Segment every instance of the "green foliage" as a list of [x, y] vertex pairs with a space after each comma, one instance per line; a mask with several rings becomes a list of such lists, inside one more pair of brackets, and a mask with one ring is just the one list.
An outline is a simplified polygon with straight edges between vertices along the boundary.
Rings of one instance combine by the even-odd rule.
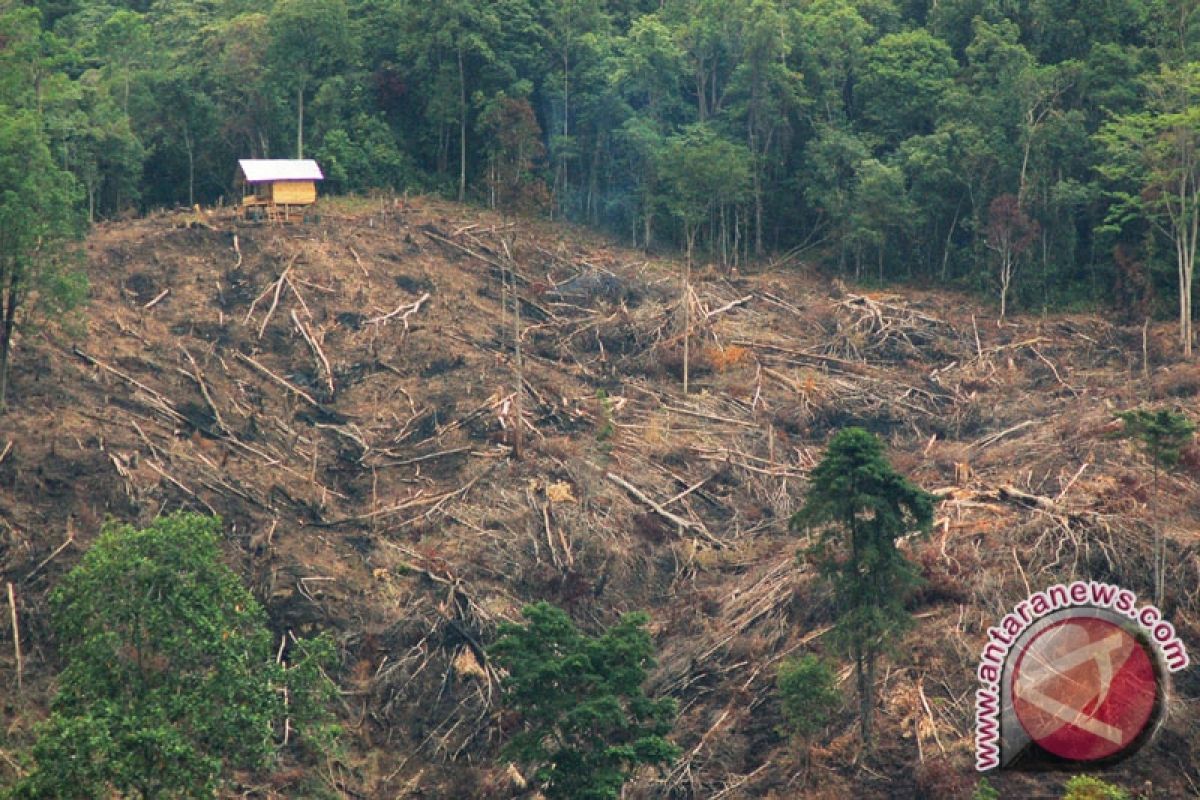
[[1130, 794], [1123, 789], [1093, 776], [1079, 775], [1068, 780], [1064, 788], [1063, 800], [1130, 800]]
[[1164, 408], [1154, 411], [1146, 409], [1136, 409], [1117, 413], [1117, 417], [1124, 422], [1123, 436], [1136, 439], [1143, 445], [1157, 468], [1169, 470], [1174, 468], [1180, 460], [1183, 448], [1192, 441], [1197, 426], [1181, 413]]
[[986, 777], [982, 777], [979, 781], [972, 793], [971, 800], [1000, 800], [1000, 794], [990, 783]]
[[1195, 191], [1166, 191], [1195, 170], [1200, 15], [1179, 4], [1138, 0], [938, 0], [663, 0], [494, 0], [235, 0], [219, 3], [107, 3], [96, 0], [39, 0], [35, 7], [9, 1], [0, 12], [0, 108], [33, 112], [57, 168], [76, 177], [91, 218], [109, 218], [130, 209], [229, 198], [235, 158], [316, 155], [328, 169], [324, 193], [420, 187], [609, 228], [645, 246], [668, 241], [729, 264], [816, 243], [809, 253], [830, 267], [894, 279], [935, 279], [990, 292], [995, 259], [988, 248], [987, 214], [996, 198], [1009, 194], [1041, 233], [1014, 273], [1010, 294], [1025, 307], [1110, 298], [1123, 270], [1114, 254], [1155, 271], [1174, 252], [1181, 278], [1160, 294], [1189, 318]]
[[9, 355], [19, 316], [24, 320], [37, 313], [54, 318], [81, 302], [86, 292], [86, 277], [79, 271], [70, 246], [82, 231], [82, 221], [77, 211], [78, 187], [72, 176], [55, 164], [35, 112], [10, 108], [0, 103], [0, 414], [6, 406]]
[[600, 402], [603, 420], [603, 424], [598, 427], [596, 434], [596, 442], [603, 444], [607, 443], [615, 433], [615, 426], [613, 418], [613, 404], [606, 390], [601, 388], [596, 390], [596, 398]]
[[690, 254], [697, 228], [715, 208], [743, 200], [750, 183], [750, 155], [745, 147], [721, 138], [708, 125], [696, 124], [667, 140], [659, 153], [657, 172], [664, 176], [667, 185], [666, 206], [683, 224]]
[[805, 504], [793, 518], [792, 526], [817, 531], [818, 539], [810, 550], [822, 573], [833, 582], [837, 616], [835, 638], [850, 652], [855, 662], [863, 740], [869, 743], [874, 706], [874, 667], [876, 659], [912, 622], [904, 603], [921, 580], [917, 570], [896, 547], [896, 539], [914, 531], [929, 531], [933, 517], [933, 497], [895, 471], [884, 456], [882, 445], [874, 435], [860, 428], [850, 427], [834, 435], [820, 464], [812, 472]]
[[820, 732], [828, 722], [831, 715], [840, 704], [840, 697], [836, 687], [836, 677], [831, 666], [816, 656], [810, 654], [799, 658], [787, 659], [780, 664], [777, 674], [776, 685], [788, 731], [799, 738], [808, 739]]
[[54, 632], [67, 668], [61, 673], [50, 719], [43, 724], [32, 754], [37, 768], [15, 789], [13, 797], [105, 797], [114, 792], [133, 797], [210, 797], [232, 769], [260, 769], [269, 765], [284, 718], [290, 718], [304, 740], [320, 748], [332, 747], [336, 732], [325, 706], [336, 692], [320, 668], [334, 657], [329, 639], [293, 642], [287, 665], [277, 663], [264, 610], [218, 557], [219, 519], [188, 513], [161, 517], [144, 530], [113, 524], [106, 525], [99, 539], [51, 595]]
[[676, 712], [672, 699], [651, 700], [641, 690], [649, 667], [653, 666], [653, 643], [645, 628], [648, 618], [644, 613], [628, 613], [615, 625], [594, 637], [580, 633], [564, 611], [543, 602], [524, 608], [525, 625], [502, 625], [499, 638], [489, 653], [508, 674], [503, 683], [503, 705], [520, 717], [522, 723], [503, 750], [506, 757], [535, 768], [534, 779], [549, 800], [616, 800], [629, 773], [639, 765], [668, 764], [680, 751], [666, 739]]

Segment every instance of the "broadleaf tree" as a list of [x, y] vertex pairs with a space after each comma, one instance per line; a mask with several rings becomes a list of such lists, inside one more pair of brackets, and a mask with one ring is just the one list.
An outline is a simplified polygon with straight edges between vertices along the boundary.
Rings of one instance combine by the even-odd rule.
[[210, 797], [232, 770], [267, 767], [286, 718], [313, 747], [331, 748], [336, 734], [325, 705], [336, 692], [320, 668], [333, 654], [328, 638], [294, 641], [284, 662], [278, 661], [264, 610], [218, 556], [219, 519], [190, 513], [179, 513], [157, 519], [144, 530], [112, 523], [51, 595], [53, 630], [66, 666], [60, 676], [49, 719], [42, 725], [33, 749], [34, 769], [13, 791], [13, 798], [93, 798], [118, 795], [131, 798]]
[[83, 221], [78, 211], [80, 193], [74, 177], [54, 163], [39, 119], [33, 112], [9, 107], [0, 102], [0, 413], [6, 406], [9, 363], [19, 318], [27, 321], [37, 312], [54, 317], [82, 301], [86, 291], [86, 278], [77, 267], [71, 243], [82, 233]]
[[525, 624], [505, 624], [489, 655], [508, 673], [503, 682], [503, 705], [520, 717], [520, 726], [503, 749], [505, 756], [533, 768], [533, 779], [548, 800], [617, 800], [631, 771], [638, 766], [669, 764], [680, 750], [667, 739], [677, 710], [673, 700], [647, 698], [642, 687], [653, 661], [654, 644], [645, 628], [649, 618], [643, 613], [631, 613], [596, 637], [580, 632], [564, 611], [544, 601], [524, 608]]
[[1145, 219], [1172, 244], [1175, 256], [1178, 289], [1180, 342], [1185, 357], [1191, 357], [1193, 346], [1192, 298], [1198, 241], [1200, 237], [1200, 60], [1177, 67], [1163, 67], [1161, 73], [1148, 81], [1149, 99], [1147, 110], [1121, 115], [1108, 122], [1096, 136], [1108, 158], [1097, 168], [1114, 186], [1106, 226], [1117, 231], [1132, 218]]

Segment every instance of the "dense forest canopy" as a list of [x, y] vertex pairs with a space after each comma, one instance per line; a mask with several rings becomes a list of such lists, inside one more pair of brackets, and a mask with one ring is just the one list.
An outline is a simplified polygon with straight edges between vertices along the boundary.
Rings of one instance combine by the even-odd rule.
[[1010, 307], [1043, 308], [1047, 303], [1110, 301], [1138, 319], [1156, 306], [1190, 312], [1200, 129], [1200, 4], [1195, 0], [552, 0], [127, 0], [39, 0], [34, 4], [0, 0], [0, 114], [35, 114], [55, 163], [75, 177], [84, 211], [94, 219], [133, 210], [228, 199], [237, 157], [316, 157], [327, 171], [327, 191], [426, 191], [603, 227], [637, 244], [694, 245], [725, 264], [814, 244], [833, 266], [862, 278], [935, 280], [988, 291]]

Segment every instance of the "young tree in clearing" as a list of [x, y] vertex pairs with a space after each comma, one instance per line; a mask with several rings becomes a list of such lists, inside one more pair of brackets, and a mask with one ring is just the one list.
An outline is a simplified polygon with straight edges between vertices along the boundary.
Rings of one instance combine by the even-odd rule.
[[782, 662], [777, 670], [776, 687], [786, 724], [784, 731], [793, 735], [804, 750], [801, 759], [806, 774], [808, 769], [810, 748], [815, 736], [828, 724], [830, 718], [841, 702], [837, 687], [835, 671], [823, 659], [811, 654], [798, 658], [789, 658]]
[[[1123, 436], [1136, 439], [1143, 445], [1152, 462], [1154, 471], [1152, 502], [1158, 495], [1160, 470], [1171, 470], [1177, 465], [1181, 457], [1182, 448], [1190, 442], [1197, 427], [1182, 414], [1165, 409], [1154, 411], [1138, 409], [1120, 413], [1116, 416], [1124, 422]], [[1155, 603], [1161, 607], [1164, 594], [1164, 575], [1166, 563], [1165, 539], [1161, 527], [1155, 524], [1154, 555], [1154, 571]], [[1153, 507], [1149, 516], [1153, 519]]]
[[1192, 294], [1198, 241], [1200, 237], [1200, 60], [1176, 68], [1164, 67], [1159, 75], [1149, 80], [1148, 111], [1122, 115], [1107, 123], [1096, 136], [1108, 158], [1097, 170], [1117, 187], [1108, 194], [1114, 199], [1104, 227], [1117, 231], [1132, 218], [1142, 217], [1174, 245], [1178, 282], [1180, 338], [1184, 356], [1191, 357], [1193, 345], [1192, 320]]
[[896, 547], [896, 540], [912, 531], [928, 531], [932, 524], [934, 498], [890, 467], [878, 438], [859, 427], [846, 428], [833, 437], [821, 462], [811, 473], [809, 490], [803, 508], [792, 518], [792, 528], [814, 530], [819, 538], [810, 551], [822, 573], [833, 582], [837, 614], [834, 640], [850, 652], [854, 664], [860, 707], [861, 734], [864, 746], [870, 747], [875, 701], [874, 689], [876, 660], [912, 622], [904, 603], [921, 579], [916, 569]]
[[1037, 238], [1040, 232], [1040, 225], [1024, 212], [1017, 197], [1010, 194], [996, 196], [990, 205], [985, 244], [999, 255], [1000, 304], [1000, 320], [1005, 319], [1008, 295], [1017, 260]]
[[533, 778], [548, 800], [616, 800], [630, 772], [640, 765], [669, 764], [680, 751], [666, 739], [676, 712], [673, 699], [650, 700], [641, 689], [649, 667], [653, 666], [653, 643], [645, 628], [648, 615], [633, 612], [595, 638], [580, 633], [563, 610], [543, 602], [524, 608], [525, 625], [505, 624], [489, 654], [509, 673], [503, 684], [505, 706], [521, 715], [522, 727], [503, 750], [508, 757], [535, 768]]

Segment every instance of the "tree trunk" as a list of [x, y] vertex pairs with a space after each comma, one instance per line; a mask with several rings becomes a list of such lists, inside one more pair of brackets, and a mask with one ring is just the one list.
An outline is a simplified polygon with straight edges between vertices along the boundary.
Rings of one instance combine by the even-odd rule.
[[15, 282], [10, 277], [5, 300], [4, 307], [0, 309], [0, 365], [0, 414], [6, 410], [6, 396], [8, 379], [9, 361], [13, 332], [15, 328], [15, 316], [17, 305], [17, 294]]
[[457, 51], [460, 86], [460, 171], [459, 180], [458, 199], [460, 203], [465, 201], [467, 150], [467, 104], [465, 86], [465, 78], [464, 55], [461, 45]]
[[184, 141], [188, 159], [188, 185], [189, 197], [188, 204], [190, 208], [194, 205], [194, 161], [193, 142], [189, 130], [184, 128]]
[[304, 85], [302, 81], [298, 90], [298, 115], [297, 138], [297, 159], [303, 159], [303, 137], [304, 115]]
[[[516, 376], [516, 390], [514, 396], [515, 425], [513, 435], [513, 454], [516, 459], [522, 458], [523, 444], [523, 424], [522, 399], [524, 388], [523, 365], [521, 345], [521, 330], [520, 301], [515, 271], [512, 264], [506, 259], [509, 264], [509, 270], [512, 274], [512, 285], [514, 333], [514, 357]], [[507, 245], [504, 250], [508, 253]]]
[[686, 258], [682, 298], [684, 314], [683, 347], [683, 394], [687, 394], [689, 390], [689, 368], [690, 310], [690, 274], [692, 263], [694, 243], [697, 225], [685, 225], [685, 235], [687, 242]]

